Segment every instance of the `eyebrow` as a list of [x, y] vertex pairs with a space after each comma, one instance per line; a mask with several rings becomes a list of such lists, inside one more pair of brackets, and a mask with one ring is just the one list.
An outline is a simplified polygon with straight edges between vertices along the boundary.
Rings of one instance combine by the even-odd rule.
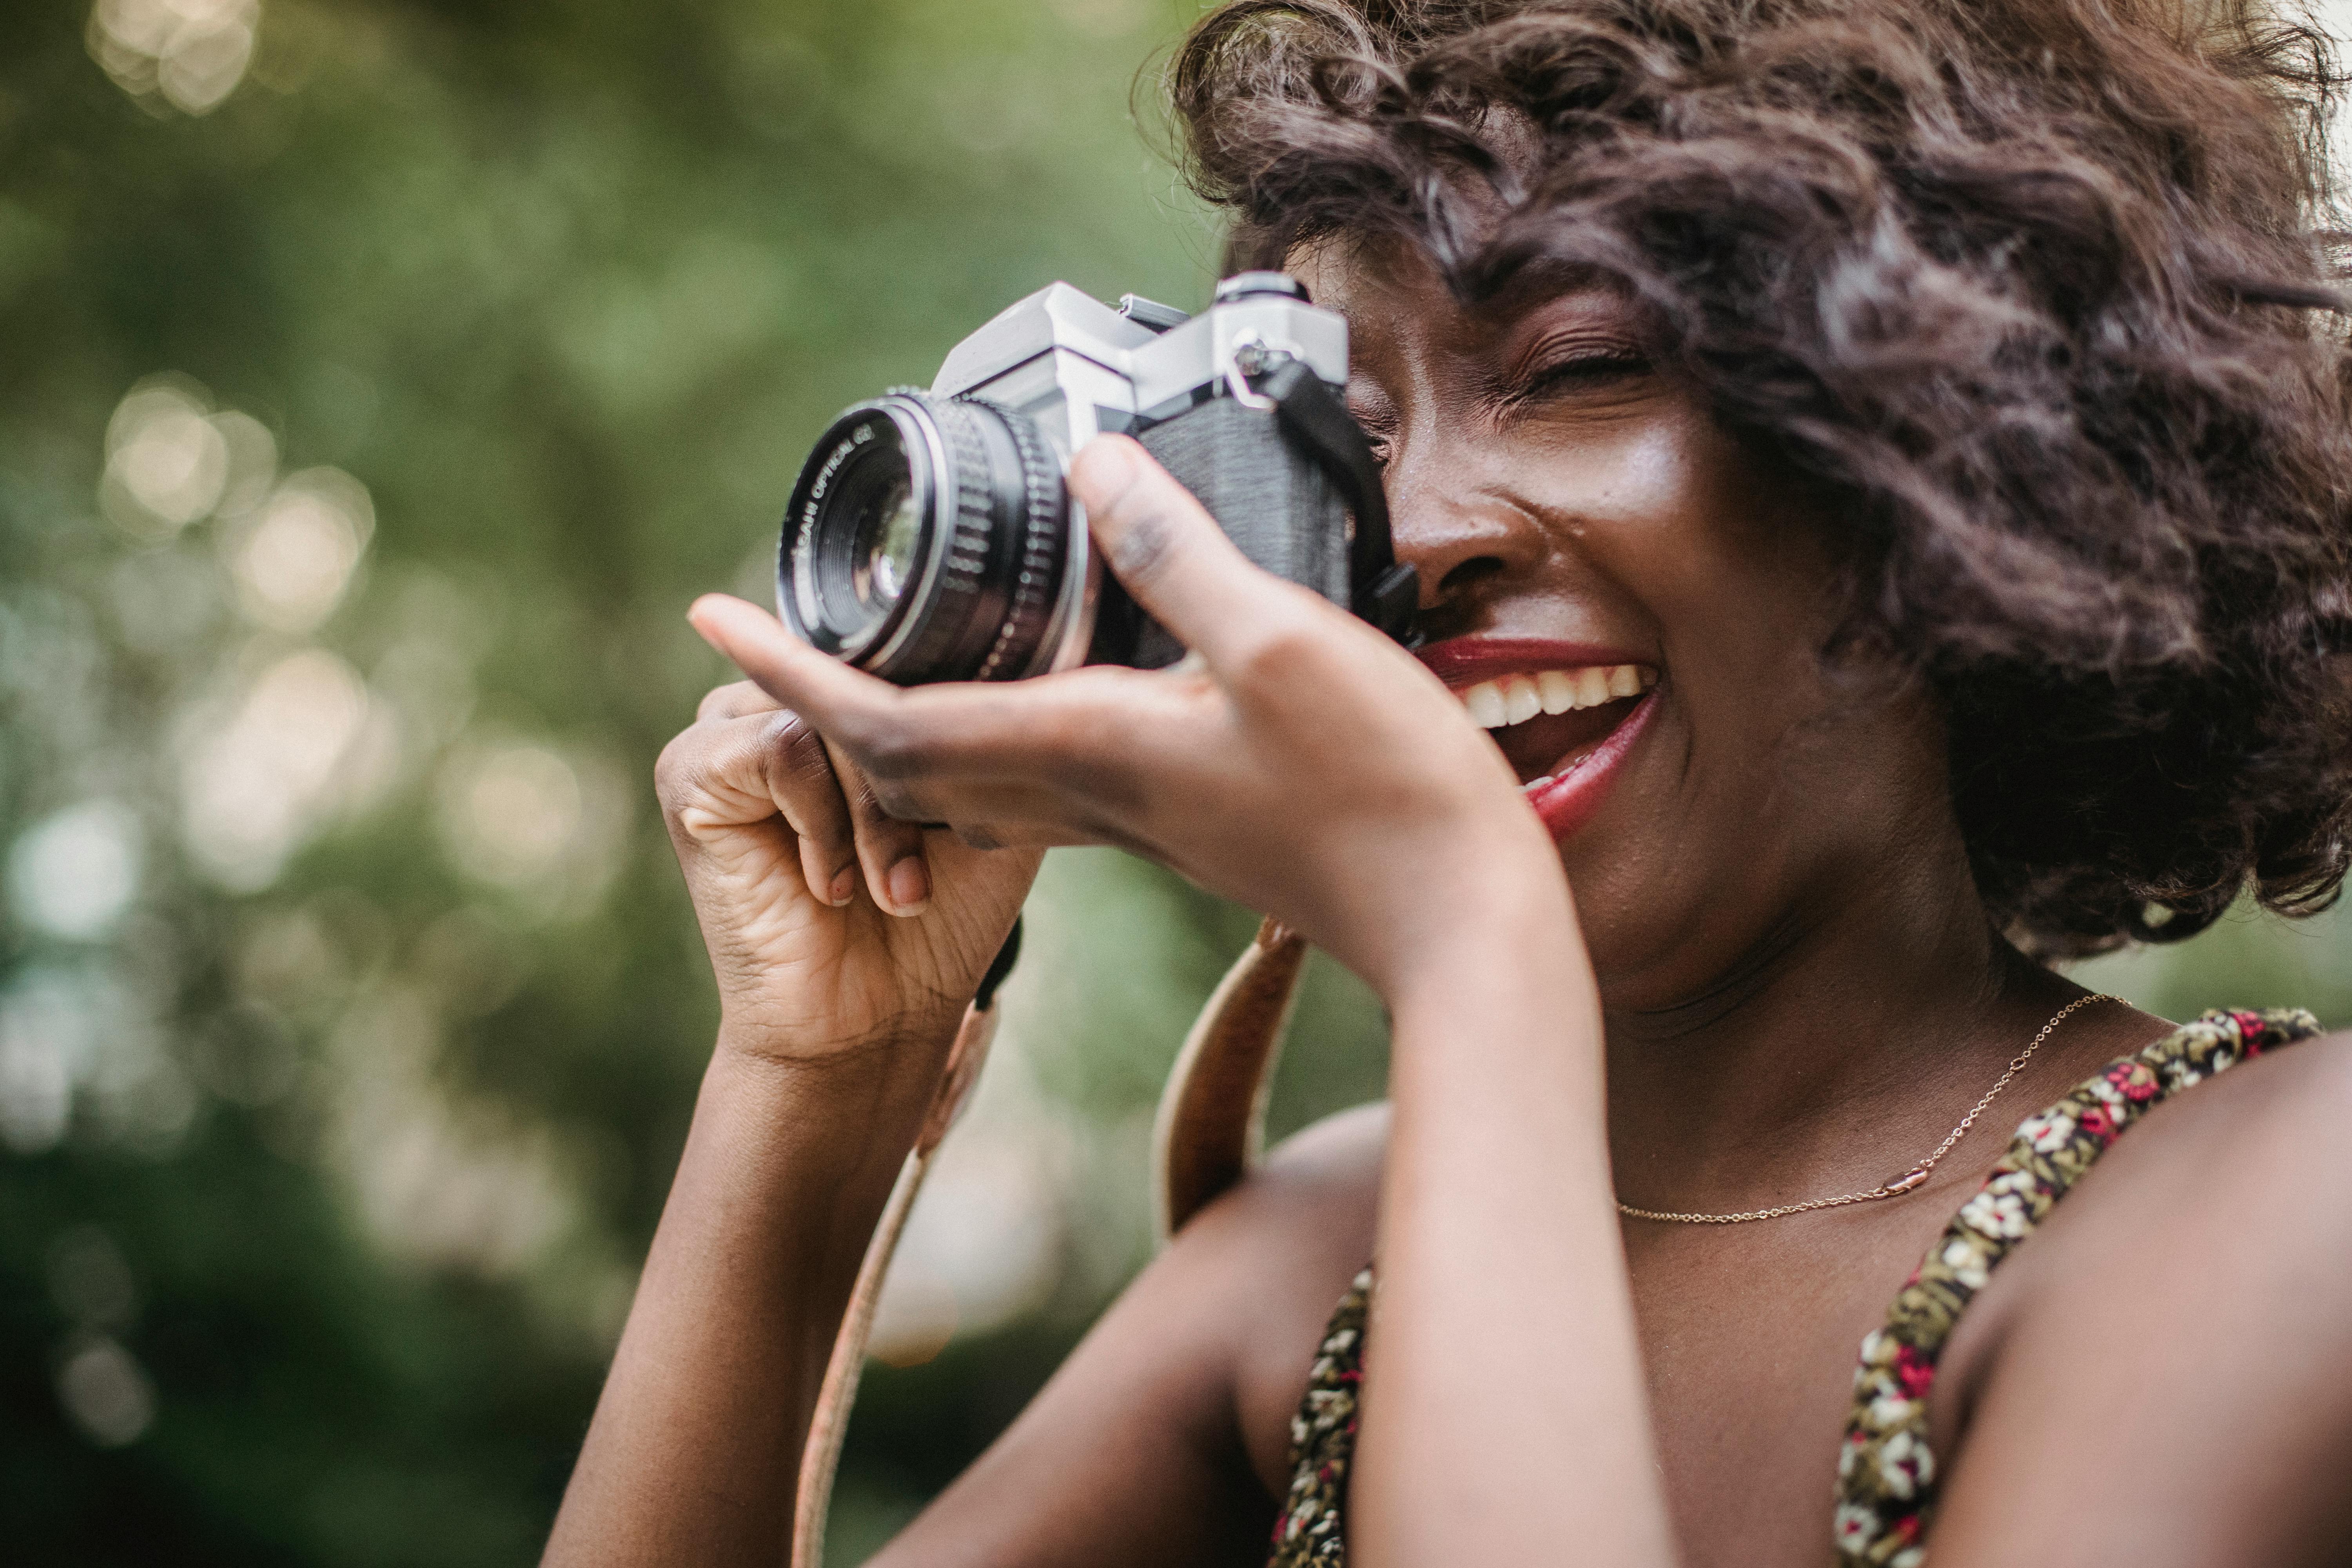
[[1552, 256], [1537, 256], [1518, 264], [1499, 278], [1492, 288], [1474, 301], [1474, 309], [1503, 314], [1513, 314], [1535, 308], [1551, 299], [1572, 294], [1604, 292], [1622, 298], [1631, 298], [1620, 278], [1592, 264]]

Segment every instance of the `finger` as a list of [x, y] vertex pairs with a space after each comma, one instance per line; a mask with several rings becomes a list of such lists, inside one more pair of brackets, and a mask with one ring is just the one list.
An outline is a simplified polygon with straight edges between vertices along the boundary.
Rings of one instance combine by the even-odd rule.
[[675, 832], [688, 846], [707, 847], [731, 832], [780, 818], [797, 839], [796, 852], [806, 885], [818, 901], [839, 906], [855, 894], [856, 864], [851, 815], [821, 741], [798, 714], [772, 711], [698, 723], [679, 733], [665, 749], [656, 769], [657, 788]]
[[[1198, 717], [1192, 710], [1212, 692], [1207, 682], [1170, 682], [1165, 676], [1108, 668], [1074, 671], [1034, 681], [939, 685], [901, 689], [848, 667], [791, 636], [764, 609], [714, 594], [698, 601], [688, 616], [700, 633], [786, 708], [805, 715], [823, 735], [837, 766], [856, 775], [844, 781], [856, 819], [858, 795], [870, 793], [877, 816], [900, 823], [976, 821], [1028, 826], [1019, 841], [1040, 842], [1032, 832], [1070, 831], [1071, 810], [1083, 805], [1109, 818], [1122, 818], [1139, 802], [1158, 752]], [[1107, 841], [1110, 822], [1079, 824], [1087, 842]], [[891, 909], [886, 863], [876, 902]]]
[[700, 596], [688, 611], [694, 628], [781, 706], [807, 716], [820, 731], [835, 740], [853, 741], [885, 731], [905, 695], [897, 688], [817, 650], [786, 631], [772, 615], [749, 603], [726, 595], [712, 594]]
[[743, 680], [715, 688], [704, 696], [698, 707], [697, 722], [722, 721], [775, 710], [778, 704], [752, 681]]
[[1245, 642], [1254, 642], [1266, 627], [1288, 623], [1299, 614], [1299, 591], [1252, 564], [1198, 501], [1137, 443], [1126, 437], [1104, 436], [1091, 441], [1076, 455], [1068, 476], [1071, 491], [1086, 508], [1091, 531], [1112, 571], [1129, 594], [1187, 647], [1199, 652], [1213, 669], [1229, 664]]
[[833, 770], [840, 781], [853, 832], [856, 863], [863, 870], [870, 897], [887, 913], [905, 917], [921, 913], [929, 905], [931, 889], [930, 868], [924, 849], [924, 833], [918, 822], [892, 816], [865, 772], [838, 747], [827, 747]]
[[1074, 712], [1094, 692], [1101, 709], [1100, 678], [1115, 674], [1131, 682], [1142, 679], [1131, 671], [1078, 671], [1039, 681], [944, 684], [902, 689], [852, 668], [795, 638], [764, 610], [723, 595], [709, 595], [697, 601], [688, 616], [701, 634], [785, 708], [802, 713], [872, 781], [886, 812], [909, 821], [941, 820], [942, 813], [915, 800], [912, 784], [929, 788], [940, 775], [996, 766], [1071, 747], [1099, 749], [1118, 732], [1117, 711]]
[[[772, 616], [742, 601], [714, 594], [697, 601], [688, 615], [698, 632], [745, 671], [760, 689], [786, 707], [814, 719], [822, 730], [845, 731], [847, 739], [906, 734], [907, 725], [889, 721], [905, 704], [898, 689], [857, 671], [792, 637]], [[928, 907], [932, 884], [919, 823], [892, 814], [854, 747], [838, 735], [826, 743], [828, 764], [846, 801], [856, 858], [877, 906], [894, 915], [913, 916]]]
[[856, 882], [853, 815], [823, 740], [801, 715], [778, 710], [763, 720], [749, 716], [735, 722], [755, 731], [767, 794], [796, 837], [804, 881], [814, 899], [837, 908], [850, 902]]

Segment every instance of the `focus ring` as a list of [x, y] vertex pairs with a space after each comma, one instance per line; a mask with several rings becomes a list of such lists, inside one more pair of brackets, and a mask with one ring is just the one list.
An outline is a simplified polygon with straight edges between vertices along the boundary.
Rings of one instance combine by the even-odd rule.
[[1033, 421], [989, 399], [966, 396], [959, 401], [995, 416], [1011, 437], [1021, 465], [1024, 515], [1010, 569], [1010, 590], [1002, 625], [975, 678], [979, 679], [1010, 679], [1023, 674], [1044, 637], [1057, 597], [1061, 573], [1067, 561], [1066, 492], [1058, 461]]

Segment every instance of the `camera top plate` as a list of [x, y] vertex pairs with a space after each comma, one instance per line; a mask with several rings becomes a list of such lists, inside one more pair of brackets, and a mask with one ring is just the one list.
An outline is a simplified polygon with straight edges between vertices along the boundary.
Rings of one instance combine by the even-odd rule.
[[[930, 390], [939, 397], [980, 391], [1041, 417], [1064, 458], [1097, 432], [1097, 408], [1127, 416], [1116, 427], [1182, 409], [1227, 383], [1237, 353], [1249, 348], [1296, 358], [1334, 388], [1345, 387], [1349, 336], [1344, 317], [1298, 298], [1269, 291], [1221, 300], [1202, 314], [1158, 331], [1059, 281], [1013, 304], [950, 350]], [[1066, 412], [1051, 416], [1056, 401]]]

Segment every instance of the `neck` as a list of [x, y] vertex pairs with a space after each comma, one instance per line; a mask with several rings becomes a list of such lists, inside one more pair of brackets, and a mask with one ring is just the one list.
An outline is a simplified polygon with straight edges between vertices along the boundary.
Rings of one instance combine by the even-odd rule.
[[2073, 988], [2021, 955], [1989, 927], [1956, 843], [1947, 853], [1914, 861], [1907, 876], [1856, 875], [1841, 892], [1793, 905], [1731, 963], [1668, 1007], [1607, 1011], [1611, 1137], [1620, 1195], [1646, 1207], [1717, 1211], [1753, 1207], [1868, 1187], [1902, 1171], [1946, 1131]]

